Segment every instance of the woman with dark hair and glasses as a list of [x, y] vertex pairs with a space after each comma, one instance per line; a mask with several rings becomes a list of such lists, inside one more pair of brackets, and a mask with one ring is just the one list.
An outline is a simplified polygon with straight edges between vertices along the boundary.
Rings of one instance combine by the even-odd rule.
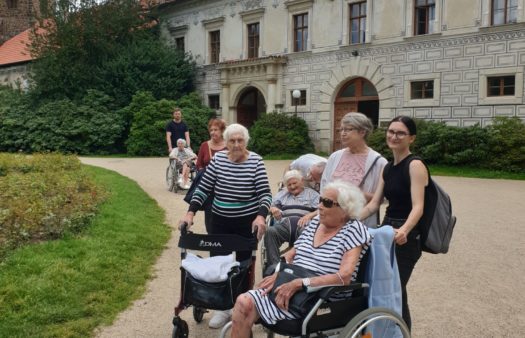
[[398, 116], [390, 121], [386, 133], [386, 141], [393, 154], [394, 160], [388, 163], [383, 170], [377, 189], [371, 201], [366, 205], [361, 214], [362, 219], [376, 212], [385, 197], [389, 202], [382, 225], [391, 225], [395, 230], [396, 254], [402, 289], [402, 317], [410, 329], [411, 323], [406, 287], [415, 265], [421, 255], [420, 231], [417, 226], [423, 214], [425, 190], [428, 184], [428, 173], [425, 165], [420, 159], [413, 159], [409, 146], [415, 141], [417, 132], [414, 120], [406, 116]]
[[[329, 182], [337, 179], [349, 182], [361, 189], [367, 201], [371, 199], [377, 187], [381, 172], [387, 161], [383, 156], [371, 148], [367, 144], [367, 139], [373, 130], [373, 125], [370, 119], [366, 115], [356, 112], [349, 112], [341, 119], [340, 132], [341, 142], [343, 149], [334, 152], [329, 158], [322, 176], [321, 183], [321, 189]], [[375, 228], [379, 224], [378, 213], [374, 213], [362, 221], [369, 227]]]
[[[288, 311], [288, 302], [296, 292], [307, 286], [340, 285], [347, 285], [356, 279], [361, 259], [370, 245], [371, 237], [366, 226], [357, 220], [365, 201], [363, 194], [358, 188], [342, 181], [335, 181], [326, 185], [319, 199], [319, 214], [313, 218], [296, 241], [293, 248], [284, 255], [286, 261], [313, 271], [320, 275], [314, 277], [302, 279], [298, 278], [281, 285], [274, 290], [275, 302], [271, 300], [268, 294], [274, 286], [277, 274], [266, 277], [259, 283], [258, 289], [249, 291], [239, 296], [236, 301], [232, 316], [232, 338], [249, 337], [253, 324], [260, 318], [268, 324], [274, 324], [278, 321], [297, 318]], [[352, 296], [350, 292], [341, 292], [332, 297], [338, 299]]]

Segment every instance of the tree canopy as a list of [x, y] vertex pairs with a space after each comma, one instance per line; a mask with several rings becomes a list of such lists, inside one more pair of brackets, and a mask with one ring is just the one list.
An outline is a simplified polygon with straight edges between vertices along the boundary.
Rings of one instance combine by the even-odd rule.
[[91, 88], [109, 95], [114, 99], [116, 105], [121, 107], [128, 104], [135, 92], [140, 90], [152, 92], [156, 98], [176, 99], [193, 90], [194, 63], [189, 56], [162, 42], [159, 38], [157, 20], [153, 11], [142, 2], [134, 0], [111, 0], [98, 3], [92, 0], [71, 1], [67, 0], [59, 0], [55, 6], [44, 6], [43, 17], [32, 33], [31, 53], [36, 60], [32, 69], [32, 85], [31, 92], [39, 101], [44, 100], [70, 99], [74, 101], [81, 100]]

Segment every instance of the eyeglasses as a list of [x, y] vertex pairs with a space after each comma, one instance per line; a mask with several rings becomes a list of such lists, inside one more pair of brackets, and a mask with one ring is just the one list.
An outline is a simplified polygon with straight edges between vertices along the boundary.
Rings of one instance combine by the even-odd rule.
[[334, 206], [339, 206], [339, 203], [336, 202], [330, 199], [326, 198], [320, 196], [319, 199], [319, 203], [321, 203], [324, 207], [328, 208], [332, 208]]
[[387, 131], [387, 136], [391, 137], [395, 137], [399, 139], [402, 139], [409, 135], [410, 134], [404, 131], [396, 131], [389, 129]]
[[357, 128], [350, 127], [348, 128], [341, 128], [340, 131], [342, 133], [349, 133], [355, 130], [360, 130]]

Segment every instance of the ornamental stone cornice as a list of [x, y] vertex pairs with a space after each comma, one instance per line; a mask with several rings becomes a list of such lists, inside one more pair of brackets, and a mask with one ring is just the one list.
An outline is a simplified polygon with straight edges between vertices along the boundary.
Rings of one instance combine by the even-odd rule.
[[[434, 37], [424, 41], [408, 41], [400, 43], [399, 42], [386, 45], [371, 46], [369, 47], [360, 49], [353, 46], [348, 46], [349, 49], [358, 49], [360, 56], [371, 56], [391, 54], [416, 50], [422, 50], [434, 48], [442, 48], [482, 43], [505, 40], [513, 40], [525, 38], [525, 30], [514, 26], [515, 30], [485, 33], [480, 33], [456, 37], [445, 38], [441, 37]], [[344, 57], [351, 57], [351, 50], [346, 51], [342, 51], [337, 55]]]
[[270, 56], [266, 57], [256, 58], [244, 60], [234, 60], [218, 63], [217, 68], [220, 72], [221, 85], [227, 84], [233, 81], [243, 81], [248, 78], [256, 78], [267, 81], [271, 83], [275, 83], [279, 77], [282, 77], [283, 67], [287, 62], [287, 58], [284, 56]]

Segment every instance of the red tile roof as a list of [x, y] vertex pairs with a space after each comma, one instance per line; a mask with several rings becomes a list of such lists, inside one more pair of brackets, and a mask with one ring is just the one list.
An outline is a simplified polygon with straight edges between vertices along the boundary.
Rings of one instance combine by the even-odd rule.
[[10, 65], [11, 64], [30, 61], [33, 59], [30, 54], [29, 50], [27, 46], [30, 40], [29, 34], [31, 29], [27, 29], [27, 30], [15, 36], [0, 46], [0, 66]]

